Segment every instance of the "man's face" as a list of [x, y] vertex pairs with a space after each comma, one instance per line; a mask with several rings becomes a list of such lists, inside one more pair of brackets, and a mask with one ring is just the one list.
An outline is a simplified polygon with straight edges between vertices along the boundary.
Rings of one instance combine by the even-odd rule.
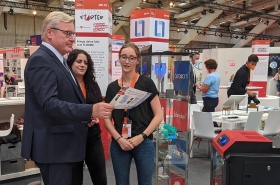
[[248, 68], [252, 70], [254, 70], [257, 64], [258, 63], [252, 62], [248, 62], [247, 65]]
[[194, 56], [193, 54], [192, 61], [193, 65], [194, 64], [199, 60], [200, 56], [201, 55], [196, 54]]
[[47, 31], [47, 35], [49, 39], [50, 44], [62, 55], [64, 55], [72, 51], [72, 46], [75, 40], [74, 31], [74, 25], [75, 24], [71, 23], [60, 22], [59, 24], [51, 28], [48, 28]]

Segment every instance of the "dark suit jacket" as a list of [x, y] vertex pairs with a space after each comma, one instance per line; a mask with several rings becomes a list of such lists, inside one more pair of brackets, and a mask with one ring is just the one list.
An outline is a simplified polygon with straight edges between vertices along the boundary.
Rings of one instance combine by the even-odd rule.
[[92, 112], [92, 105], [85, 104], [85, 100], [82, 95], [81, 91], [74, 81], [71, 75], [66, 69], [62, 63], [51, 50], [41, 44], [39, 49], [30, 57], [26, 65], [25, 72], [25, 107], [24, 126], [22, 142], [22, 157], [33, 160], [40, 163], [63, 163], [80, 161], [84, 160], [87, 131], [88, 130], [87, 123], [90, 121]]
[[190, 64], [190, 69], [189, 84], [189, 89], [190, 103], [192, 104], [196, 104], [197, 102], [195, 93], [194, 88], [197, 88], [193, 85], [195, 85], [194, 78], [193, 66], [194, 65]]

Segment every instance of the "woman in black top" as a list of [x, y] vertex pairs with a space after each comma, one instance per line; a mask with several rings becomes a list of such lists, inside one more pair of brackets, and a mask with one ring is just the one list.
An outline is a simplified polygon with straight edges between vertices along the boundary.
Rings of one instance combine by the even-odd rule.
[[[68, 55], [67, 63], [71, 71], [75, 77], [80, 88], [85, 98], [87, 103], [92, 104], [97, 103], [102, 101], [102, 97], [100, 89], [96, 81], [95, 80], [93, 62], [90, 56], [87, 52], [83, 50], [75, 49]], [[101, 139], [101, 132], [99, 124], [98, 125], [99, 120], [95, 119], [90, 125], [88, 129], [85, 162], [88, 168], [92, 181], [94, 185], [107, 185], [106, 169], [104, 151]], [[83, 161], [76, 164], [73, 169], [72, 181], [72, 185], [83, 185]]]
[[[158, 126], [162, 120], [162, 113], [157, 90], [153, 81], [136, 73], [136, 69], [140, 62], [140, 52], [138, 47], [134, 43], [129, 43], [122, 47], [119, 53], [119, 59], [122, 69], [122, 77], [119, 79], [109, 84], [106, 94], [105, 101], [110, 102], [121, 89], [123, 90], [129, 87], [152, 93], [144, 102], [129, 110], [119, 109], [114, 109], [112, 113], [112, 119], [105, 119], [105, 126], [112, 136], [112, 141], [110, 150], [112, 159], [116, 182], [117, 185], [129, 185], [129, 174], [132, 157], [134, 160], [136, 165], [138, 181], [139, 185], [152, 185], [152, 178], [154, 163], [154, 156], [155, 154], [154, 145], [151, 139], [152, 137], [152, 133]], [[114, 125], [112, 124], [112, 120], [114, 121]]]

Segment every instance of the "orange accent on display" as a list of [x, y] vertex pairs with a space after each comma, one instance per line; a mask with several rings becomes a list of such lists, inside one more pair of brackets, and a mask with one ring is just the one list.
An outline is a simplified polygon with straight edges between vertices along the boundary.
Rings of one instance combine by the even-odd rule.
[[170, 20], [170, 13], [169, 11], [156, 9], [146, 8], [148, 9], [143, 9], [131, 11], [130, 17], [131, 21], [133, 19], [143, 18], [147, 18], [150, 17], [163, 19]]
[[154, 38], [150, 37], [147, 37], [143, 38], [131, 38], [130, 41], [133, 42], [146, 42], [150, 41], [155, 42], [160, 42], [169, 43], [169, 39]]
[[87, 32], [89, 33], [85, 32], [84, 33], [82, 32], [77, 32], [76, 35], [78, 37], [107, 37], [111, 38], [111, 35], [108, 33], [93, 33]]
[[94, 9], [98, 10], [96, 9], [103, 10], [110, 10], [108, 11], [112, 12], [112, 5], [109, 0], [75, 0], [75, 9], [90, 9], [94, 10]]
[[125, 40], [125, 36], [123, 35], [112, 35], [112, 39], [115, 40]]
[[270, 45], [270, 40], [254, 40], [253, 42], [252, 40], [252, 45]]
[[250, 90], [253, 91], [258, 91], [258, 97], [266, 97], [267, 82], [265, 81], [250, 81], [249, 87], [250, 86], [264, 87], [262, 89]]

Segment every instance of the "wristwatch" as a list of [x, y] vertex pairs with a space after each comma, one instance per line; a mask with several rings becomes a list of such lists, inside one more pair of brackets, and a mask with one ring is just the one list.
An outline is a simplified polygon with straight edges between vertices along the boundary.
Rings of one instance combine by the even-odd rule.
[[141, 134], [144, 140], [145, 139], [147, 138], [147, 135], [144, 133]]

